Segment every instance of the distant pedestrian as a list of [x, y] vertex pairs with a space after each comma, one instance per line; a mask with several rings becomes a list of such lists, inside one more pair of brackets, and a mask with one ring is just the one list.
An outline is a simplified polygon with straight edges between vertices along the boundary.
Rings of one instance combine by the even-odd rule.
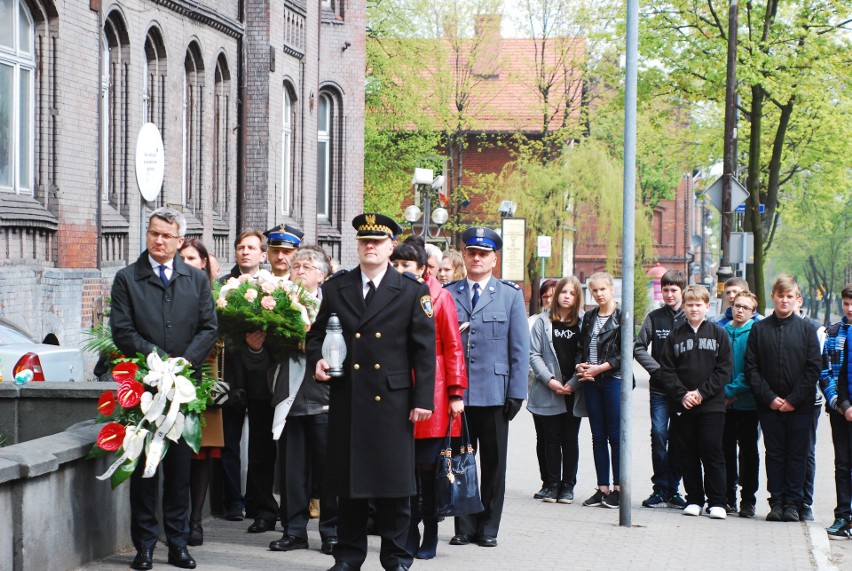
[[577, 355], [576, 373], [581, 381], [592, 435], [592, 446], [597, 479], [597, 491], [582, 504], [589, 507], [602, 506], [614, 509], [620, 506], [620, 465], [621, 371], [621, 338], [622, 316], [614, 298], [614, 281], [612, 276], [605, 272], [598, 272], [589, 277], [588, 288], [598, 306], [584, 315], [581, 327], [581, 343]]
[[534, 376], [529, 388], [527, 407], [533, 416], [538, 443], [542, 444], [544, 460], [542, 468], [544, 485], [541, 493], [543, 502], [573, 504], [579, 458], [578, 436], [582, 417], [586, 414], [581, 387], [583, 386], [573, 374], [580, 342], [580, 312], [583, 296], [580, 282], [572, 276], [560, 279], [555, 286], [551, 302], [535, 320], [530, 341], [530, 362]]
[[756, 397], [760, 425], [763, 433], [765, 448], [765, 462], [770, 508], [767, 521], [799, 521], [808, 456], [812, 438], [814, 396], [814, 385], [820, 374], [820, 351], [816, 330], [812, 324], [795, 314], [798, 285], [790, 275], [781, 275], [774, 281], [772, 289], [773, 314], [753, 325], [748, 341], [746, 356], [746, 376]]

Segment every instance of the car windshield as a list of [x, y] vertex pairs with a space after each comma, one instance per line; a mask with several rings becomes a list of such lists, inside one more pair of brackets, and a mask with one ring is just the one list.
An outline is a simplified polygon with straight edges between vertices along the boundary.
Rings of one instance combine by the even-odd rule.
[[0, 346], [5, 345], [28, 343], [33, 343], [34, 341], [20, 332], [10, 328], [6, 325], [0, 324]]

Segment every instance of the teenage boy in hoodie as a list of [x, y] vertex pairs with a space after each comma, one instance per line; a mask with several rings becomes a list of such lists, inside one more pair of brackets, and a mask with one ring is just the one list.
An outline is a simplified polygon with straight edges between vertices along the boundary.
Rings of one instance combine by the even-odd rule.
[[731, 306], [733, 319], [724, 326], [732, 346], [733, 354], [733, 369], [729, 382], [724, 386], [726, 411], [723, 443], [727, 477], [727, 503], [729, 513], [736, 512], [736, 491], [739, 483], [741, 500], [739, 513], [740, 517], [750, 518], [755, 516], [755, 495], [758, 488], [759, 463], [758, 440], [758, 419], [755, 398], [750, 386], [746, 380], [744, 371], [747, 342], [753, 323], [752, 319], [758, 305], [757, 297], [749, 291], [742, 291], [735, 296]]
[[773, 314], [754, 324], [748, 339], [745, 364], [746, 376], [756, 397], [759, 421], [765, 444], [765, 464], [770, 507], [767, 521], [799, 521], [808, 454], [812, 438], [813, 410], [815, 399], [814, 386], [820, 375], [820, 350], [816, 330], [810, 321], [800, 318], [796, 313], [796, 301], [799, 290], [798, 285], [792, 276], [782, 275], [775, 279], [772, 289]]
[[682, 271], [670, 270], [661, 277], [661, 289], [664, 305], [648, 314], [645, 318], [634, 344], [634, 358], [650, 375], [651, 448], [653, 473], [652, 478], [653, 490], [650, 496], [642, 502], [642, 507], [653, 508], [673, 507], [680, 509], [686, 507], [686, 502], [678, 492], [681, 476], [681, 472], [676, 456], [671, 449], [669, 437], [670, 420], [669, 401], [659, 378], [660, 365], [658, 361], [667, 337], [671, 330], [685, 321], [682, 305], [683, 290], [686, 286], [686, 278]]
[[[686, 321], [673, 329], [666, 341], [660, 359], [660, 378], [669, 398], [672, 412], [670, 436], [682, 468], [687, 505], [683, 511], [684, 515], [699, 516], [705, 502], [705, 491], [711, 519], [726, 519], [725, 466], [723, 447], [723, 435], [725, 420], [725, 399], [724, 386], [730, 378], [733, 365], [731, 346], [727, 334], [721, 327], [705, 319], [709, 308], [709, 292], [704, 286], [691, 285], [683, 291], [683, 305]], [[702, 481], [702, 463], [705, 476]]]
[[843, 318], [826, 329], [826, 336], [822, 354], [822, 369], [819, 382], [825, 398], [831, 429], [835, 459], [836, 506], [834, 510], [835, 522], [826, 530], [830, 539], [852, 539], [852, 530], [849, 525], [852, 520], [852, 423], [848, 422], [843, 411], [838, 405], [838, 385], [844, 377], [840, 376], [842, 363], [848, 362], [848, 335], [852, 321], [852, 282], [845, 285], [841, 293]]
[[[724, 294], [728, 306], [722, 314], [716, 319], [716, 323], [723, 327], [733, 319], [733, 303], [736, 296], [743, 291], [750, 291], [748, 283], [744, 279], [737, 277], [732, 277], [725, 281], [724, 286]], [[758, 321], [764, 318], [759, 312], [755, 311], [751, 320]]]

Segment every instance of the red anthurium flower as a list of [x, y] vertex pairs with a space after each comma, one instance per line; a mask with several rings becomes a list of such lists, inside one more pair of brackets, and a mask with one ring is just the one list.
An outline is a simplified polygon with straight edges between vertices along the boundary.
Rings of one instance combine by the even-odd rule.
[[98, 435], [96, 443], [102, 449], [109, 452], [115, 452], [122, 446], [125, 435], [125, 427], [117, 422], [112, 422], [105, 425], [104, 426]]
[[98, 403], [98, 413], [104, 416], [109, 416], [114, 413], [116, 404], [114, 392], [110, 391], [105, 391], [100, 395]]
[[134, 407], [140, 403], [142, 395], [144, 391], [144, 386], [140, 382], [133, 380], [124, 380], [119, 386], [116, 392], [118, 402], [122, 407], [126, 409]]
[[121, 383], [127, 380], [135, 380], [136, 374], [138, 370], [138, 366], [134, 363], [130, 362], [123, 362], [116, 365], [115, 366], [112, 371], [112, 377], [116, 382]]

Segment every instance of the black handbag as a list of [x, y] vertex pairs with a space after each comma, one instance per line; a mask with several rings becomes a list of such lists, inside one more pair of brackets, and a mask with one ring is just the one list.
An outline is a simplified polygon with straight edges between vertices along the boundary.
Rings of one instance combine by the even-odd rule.
[[435, 496], [436, 516], [441, 517], [473, 515], [484, 510], [479, 493], [478, 481], [474, 450], [471, 444], [466, 418], [462, 414], [462, 435], [459, 453], [454, 456], [451, 444], [451, 439], [453, 420], [452, 415], [450, 419], [445, 444], [436, 462], [435, 479]]

